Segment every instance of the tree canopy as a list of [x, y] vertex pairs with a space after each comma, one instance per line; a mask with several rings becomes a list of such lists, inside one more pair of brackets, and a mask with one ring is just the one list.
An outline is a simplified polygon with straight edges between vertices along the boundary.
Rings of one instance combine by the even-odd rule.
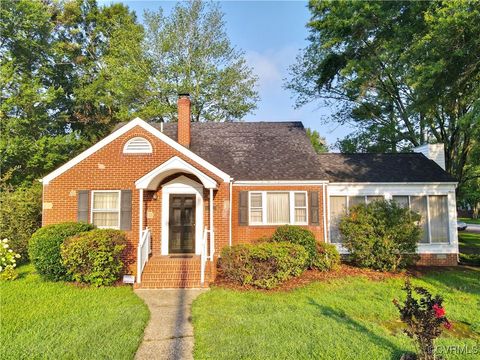
[[258, 97], [255, 87], [256, 79], [245, 62], [242, 52], [232, 47], [225, 33], [223, 16], [217, 6], [204, 4], [198, 1], [178, 5], [168, 18], [161, 12], [145, 14], [146, 31], [133, 12], [124, 5], [117, 3], [106, 6], [98, 6], [96, 0], [38, 1], [24, 0], [4, 0], [0, 9], [0, 52], [2, 59], [0, 70], [1, 91], [0, 118], [0, 165], [3, 181], [13, 185], [28, 184], [46, 174], [110, 132], [116, 124], [139, 116], [147, 120], [163, 119], [175, 122], [176, 106], [175, 101], [179, 92], [188, 92], [192, 95], [194, 121], [209, 121], [238, 120], [255, 108]]
[[311, 0], [309, 6], [311, 13], [309, 44], [299, 56], [291, 69], [291, 78], [285, 86], [296, 94], [297, 107], [314, 100], [331, 106], [336, 110], [330, 121], [354, 124], [358, 131], [340, 142], [339, 147], [346, 151], [374, 151], [389, 152], [404, 151], [425, 143], [441, 143], [445, 145], [447, 170], [455, 176], [462, 186], [471, 178], [475, 178], [475, 167], [469, 161], [478, 141], [480, 117], [480, 2], [464, 0], [411, 2], [407, 1], [348, 1], [330, 2]]
[[258, 96], [255, 86], [257, 79], [248, 65], [242, 52], [232, 47], [226, 33], [223, 15], [217, 4], [197, 1], [178, 3], [168, 17], [164, 15], [161, 8], [157, 12], [145, 11], [146, 37], [146, 54], [152, 63], [152, 74], [150, 85], [152, 98], [151, 109], [153, 113], [167, 121], [177, 121], [176, 101], [178, 93], [190, 93], [192, 100], [192, 121], [215, 121], [238, 120], [256, 108]]

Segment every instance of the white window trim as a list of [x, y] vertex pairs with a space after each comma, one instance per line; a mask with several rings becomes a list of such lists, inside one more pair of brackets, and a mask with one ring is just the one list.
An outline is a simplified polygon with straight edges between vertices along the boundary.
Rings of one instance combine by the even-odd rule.
[[[128, 154], [150, 154], [154, 151], [152, 145], [149, 140], [144, 137], [140, 136], [135, 136], [127, 141], [124, 146], [123, 149], [123, 153]], [[148, 148], [147, 150], [137, 149], [129, 149], [129, 145], [134, 141], [139, 141], [137, 140], [141, 140], [145, 141]]]
[[[93, 222], [93, 216], [94, 212], [98, 213], [99, 212], [103, 212], [103, 213], [107, 212], [111, 213], [118, 212], [118, 225], [116, 226], [97, 226], [97, 228], [104, 229], [120, 229], [121, 213], [121, 190], [92, 190], [91, 193], [90, 219], [91, 224], [95, 224]], [[94, 209], [94, 197], [95, 193], [106, 193], [104, 192], [118, 193], [118, 209], [117, 211], [113, 211], [110, 209]]]
[[[265, 196], [263, 192], [259, 191], [251, 191], [250, 193], [249, 191], [248, 202], [248, 217], [249, 225], [263, 225], [265, 221], [266, 211], [265, 200]], [[260, 222], [252, 222], [251, 219], [251, 207], [252, 209], [251, 203], [251, 199], [252, 195], [260, 195], [261, 197], [261, 206], [259, 207], [253, 207], [256, 209], [260, 209], [262, 213], [262, 221]]]
[[[292, 224], [299, 225], [308, 225], [308, 193], [305, 191], [294, 191], [290, 192], [290, 221]], [[298, 209], [305, 209], [306, 217], [306, 221], [304, 222], [295, 222], [295, 210]], [[297, 193], [301, 193], [305, 194], [305, 206], [295, 206], [295, 194]]]
[[[308, 191], [282, 190], [275, 190], [273, 191], [249, 191], [248, 202], [248, 220], [249, 226], [267, 226], [292, 225], [309, 225], [308, 196]], [[267, 193], [289, 193], [289, 223], [267, 223]], [[296, 193], [304, 193], [306, 201], [306, 222], [295, 222], [295, 211], [294, 194]], [[261, 194], [262, 198], [262, 222], [251, 222], [251, 194]], [[296, 207], [299, 208], [304, 208], [302, 207]]]
[[447, 217], [449, 217], [448, 211], [449, 213], [448, 194], [433, 194], [423, 195], [425, 194], [419, 195], [406, 195], [396, 194], [392, 196], [392, 201], [394, 196], [404, 196], [408, 198], [408, 207], [411, 211], [411, 196], [425, 196], [427, 205], [427, 223], [428, 243], [417, 243], [420, 245], [447, 245], [451, 244], [450, 235], [450, 221], [447, 221], [447, 242], [432, 242], [431, 230], [430, 205], [430, 196], [445, 196], [447, 199]]

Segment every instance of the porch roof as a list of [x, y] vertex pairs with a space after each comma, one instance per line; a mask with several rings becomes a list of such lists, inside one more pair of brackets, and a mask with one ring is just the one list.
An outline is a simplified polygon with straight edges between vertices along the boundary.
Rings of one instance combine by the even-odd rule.
[[178, 173], [186, 173], [194, 175], [198, 178], [205, 188], [210, 189], [217, 189], [217, 182], [213, 179], [198, 169], [177, 156], [175, 156], [165, 162], [142, 177], [135, 182], [136, 187], [137, 189], [152, 190], [156, 190], [162, 181], [169, 176]]

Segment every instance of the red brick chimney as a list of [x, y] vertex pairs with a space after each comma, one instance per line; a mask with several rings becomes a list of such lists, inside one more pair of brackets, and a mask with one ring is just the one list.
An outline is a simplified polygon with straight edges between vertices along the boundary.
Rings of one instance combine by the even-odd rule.
[[178, 143], [188, 148], [190, 145], [190, 121], [191, 110], [190, 112], [191, 104], [189, 94], [179, 94], [177, 103], [178, 107]]

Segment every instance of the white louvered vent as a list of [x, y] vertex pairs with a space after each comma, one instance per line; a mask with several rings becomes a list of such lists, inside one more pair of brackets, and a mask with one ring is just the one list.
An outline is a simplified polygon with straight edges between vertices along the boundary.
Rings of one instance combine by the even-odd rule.
[[131, 139], [125, 144], [123, 151], [123, 153], [137, 154], [146, 153], [152, 153], [152, 147], [149, 141], [146, 139], [142, 137], [135, 137]]

